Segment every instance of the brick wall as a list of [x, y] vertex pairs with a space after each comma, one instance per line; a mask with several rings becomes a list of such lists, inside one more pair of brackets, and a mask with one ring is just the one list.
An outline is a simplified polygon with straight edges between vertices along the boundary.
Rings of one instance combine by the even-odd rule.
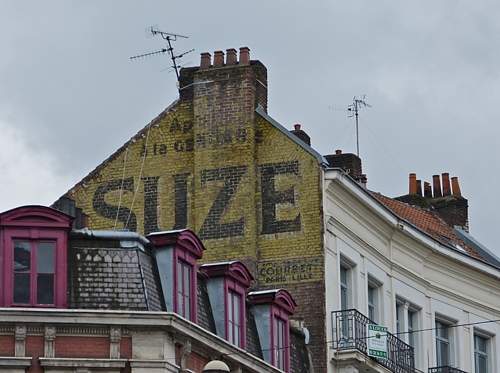
[[282, 287], [289, 289], [299, 305], [298, 316], [306, 317], [306, 326], [312, 330], [316, 368], [325, 367], [324, 340], [324, 263], [322, 247], [321, 170], [316, 158], [255, 112], [256, 104], [267, 105], [267, 71], [258, 61], [249, 65], [206, 69], [184, 69], [181, 78], [181, 86], [195, 83], [181, 93], [181, 99], [158, 117], [68, 193], [89, 217], [89, 225], [94, 229], [127, 228], [143, 233], [189, 227], [199, 235], [206, 246], [203, 262], [238, 259], [248, 265], [257, 280], [256, 286], [265, 288]]

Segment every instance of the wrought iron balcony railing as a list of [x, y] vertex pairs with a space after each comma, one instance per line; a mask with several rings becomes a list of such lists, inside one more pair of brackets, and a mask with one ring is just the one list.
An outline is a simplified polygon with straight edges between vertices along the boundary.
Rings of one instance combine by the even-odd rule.
[[439, 367], [435, 367], [429, 368], [428, 373], [468, 373], [464, 371], [459, 369], [448, 366], [441, 366]]
[[[368, 324], [374, 324], [371, 320], [355, 309], [336, 311], [332, 312], [332, 331], [333, 349], [338, 350], [348, 350], [355, 349], [368, 356]], [[379, 363], [394, 373], [416, 373], [414, 359], [414, 350], [415, 349], [389, 332], [387, 336], [388, 350], [388, 358], [373, 358]]]

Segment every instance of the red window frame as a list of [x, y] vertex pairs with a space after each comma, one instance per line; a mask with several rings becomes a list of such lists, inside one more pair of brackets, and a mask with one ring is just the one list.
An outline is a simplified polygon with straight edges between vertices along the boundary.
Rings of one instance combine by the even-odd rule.
[[[12, 269], [12, 305], [17, 306], [55, 307], [56, 298], [56, 286], [58, 278], [59, 277], [56, 270], [57, 256], [57, 241], [45, 239], [41, 240], [32, 240], [16, 238], [12, 240], [12, 263], [11, 261]], [[28, 242], [30, 249], [30, 257], [29, 286], [29, 301], [24, 303], [15, 301], [15, 293], [14, 288], [15, 284], [15, 277], [16, 273], [23, 273], [21, 272], [16, 272], [14, 267], [15, 257], [14, 249], [15, 250], [15, 242]], [[52, 303], [42, 303], [38, 301], [38, 275], [41, 274], [38, 270], [39, 243], [50, 243], [54, 244], [53, 272], [51, 274], [53, 275], [52, 294]]]
[[[289, 327], [289, 314], [283, 310], [275, 306], [271, 306], [271, 364], [280, 369], [286, 372], [289, 372], [290, 366], [290, 344]], [[283, 329], [280, 334], [278, 329], [279, 323], [282, 323]]]
[[[191, 321], [196, 322], [197, 318], [196, 289], [197, 291], [197, 271], [196, 258], [195, 258], [187, 252], [179, 249], [180, 248], [175, 248], [174, 253], [173, 271], [174, 283], [174, 287], [173, 291], [174, 295], [173, 303], [175, 312]], [[179, 281], [179, 272], [180, 270], [184, 271], [185, 267], [190, 269], [190, 277], [189, 275], [190, 282], [189, 286], [186, 287], [184, 274], [182, 274], [181, 281]], [[189, 300], [189, 315], [186, 314], [186, 306], [185, 302], [179, 303], [179, 294], [183, 294], [183, 299], [185, 299], [187, 293]]]
[[[62, 212], [43, 206], [22, 206], [0, 214], [0, 268], [2, 272], [0, 276], [0, 305], [8, 307], [67, 308], [67, 257], [68, 233], [71, 228], [72, 218]], [[37, 303], [36, 294], [38, 281], [34, 281], [37, 271], [37, 262], [36, 253], [37, 249], [33, 249], [37, 242], [55, 242], [54, 265], [54, 296], [52, 304], [43, 304]], [[30, 278], [30, 301], [26, 303], [14, 303], [14, 241], [25, 241], [30, 242], [30, 257], [31, 261]]]
[[[245, 302], [246, 288], [227, 278], [225, 280], [225, 324], [226, 340], [235, 345], [241, 348], [246, 348], [246, 311]], [[240, 321], [238, 327], [234, 322], [235, 311], [234, 303], [230, 301], [233, 295], [238, 296], [239, 298], [239, 310], [238, 317]], [[238, 328], [239, 340], [235, 340], [235, 329]], [[230, 321], [230, 314], [232, 317], [233, 322]]]

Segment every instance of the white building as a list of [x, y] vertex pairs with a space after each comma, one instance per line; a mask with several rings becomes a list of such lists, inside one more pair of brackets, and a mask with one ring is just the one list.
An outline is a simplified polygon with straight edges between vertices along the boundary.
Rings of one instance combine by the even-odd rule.
[[[495, 257], [471, 238], [466, 231], [453, 229], [433, 212], [370, 192], [340, 169], [325, 170], [324, 188], [326, 291], [326, 327], [329, 332], [328, 350], [329, 372], [412, 372], [411, 352], [405, 353], [406, 345], [399, 343], [396, 337], [389, 337], [393, 347], [386, 361], [368, 358], [366, 352], [366, 316], [381, 325], [387, 326], [390, 332], [414, 348], [414, 367], [419, 371], [432, 373], [465, 372], [487, 373], [500, 371], [500, 346], [497, 338], [500, 334], [500, 323], [490, 320], [500, 320], [500, 268]], [[443, 179], [443, 194], [451, 194], [448, 180]], [[481, 257], [492, 260], [477, 259]]]

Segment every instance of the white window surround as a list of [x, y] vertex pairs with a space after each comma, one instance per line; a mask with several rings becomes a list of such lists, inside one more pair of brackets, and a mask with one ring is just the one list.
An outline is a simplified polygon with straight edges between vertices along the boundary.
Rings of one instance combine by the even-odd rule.
[[443, 316], [435, 314], [434, 328], [435, 352], [435, 362], [434, 366], [449, 366], [458, 368], [458, 363], [456, 357], [456, 349], [457, 347], [456, 332], [452, 326], [457, 323]]
[[421, 345], [420, 345], [422, 337], [419, 333], [410, 334], [411, 331], [420, 329], [422, 324], [421, 315], [422, 309], [418, 306], [409, 302], [401, 297], [396, 296], [396, 305], [395, 309], [396, 325], [396, 336], [414, 348], [415, 360], [415, 365], [418, 369], [422, 366], [421, 349]]
[[495, 371], [495, 361], [496, 357], [494, 353], [494, 349], [495, 337], [490, 333], [484, 331], [474, 327], [472, 338], [473, 360], [473, 373], [481, 372], [480, 363], [479, 359], [483, 358], [486, 362], [486, 369], [485, 373], [490, 373]]
[[384, 324], [384, 321], [382, 317], [383, 313], [383, 284], [378, 280], [370, 274], [368, 274], [367, 281], [367, 311], [366, 316], [376, 323], [379, 324]]
[[356, 308], [355, 299], [355, 288], [354, 273], [355, 265], [344, 257], [340, 257], [338, 284], [339, 282], [339, 309], [347, 309]]

